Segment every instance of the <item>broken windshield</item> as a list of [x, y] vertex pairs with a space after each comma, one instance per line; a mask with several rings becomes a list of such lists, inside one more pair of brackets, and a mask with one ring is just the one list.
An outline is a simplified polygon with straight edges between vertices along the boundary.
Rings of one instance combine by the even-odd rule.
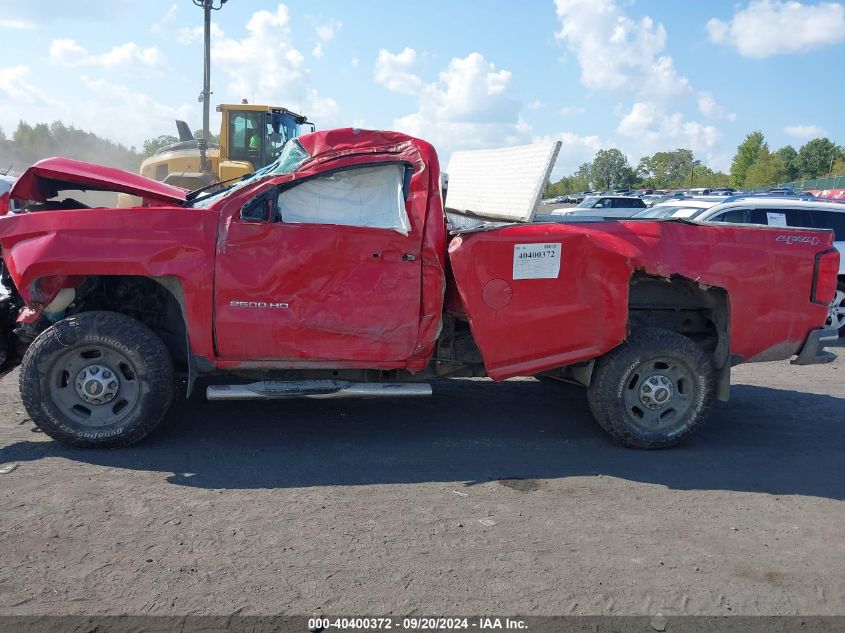
[[277, 160], [265, 167], [245, 176], [243, 179], [216, 192], [202, 196], [194, 200], [186, 206], [197, 208], [207, 208], [241, 188], [250, 185], [267, 176], [278, 176], [292, 173], [311, 157], [298, 140], [294, 139], [285, 144]]

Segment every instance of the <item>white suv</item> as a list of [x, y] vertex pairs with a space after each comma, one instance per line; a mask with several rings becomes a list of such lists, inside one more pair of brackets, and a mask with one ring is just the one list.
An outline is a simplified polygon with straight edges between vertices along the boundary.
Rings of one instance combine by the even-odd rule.
[[845, 335], [845, 203], [811, 200], [789, 197], [750, 197], [739, 198], [697, 212], [688, 218], [697, 221], [741, 223], [775, 226], [830, 229], [834, 231], [834, 245], [840, 254], [839, 282], [836, 295], [831, 307], [829, 323], [839, 329], [840, 335]]

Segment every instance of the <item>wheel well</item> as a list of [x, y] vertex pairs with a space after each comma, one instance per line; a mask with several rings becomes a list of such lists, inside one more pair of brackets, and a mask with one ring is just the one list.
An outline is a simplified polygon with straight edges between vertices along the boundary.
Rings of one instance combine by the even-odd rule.
[[690, 279], [676, 275], [669, 278], [652, 276], [639, 273], [632, 276], [629, 293], [629, 326], [631, 330], [646, 327], [656, 327], [672, 330], [690, 338], [711, 355], [714, 366], [717, 370], [730, 368], [729, 319], [729, 305], [727, 293], [723, 288], [701, 285]]
[[181, 285], [178, 279], [169, 277], [105, 276], [88, 276], [76, 291], [76, 300], [67, 314], [103, 310], [121, 313], [138, 320], [146, 325], [161, 338], [168, 350], [176, 368], [183, 369], [188, 368], [188, 339], [183, 307], [184, 303]]

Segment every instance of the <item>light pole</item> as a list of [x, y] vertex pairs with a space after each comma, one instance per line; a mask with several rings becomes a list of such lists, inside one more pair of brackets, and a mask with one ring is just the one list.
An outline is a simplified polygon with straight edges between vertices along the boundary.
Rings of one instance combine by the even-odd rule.
[[694, 181], [694, 170], [695, 166], [700, 164], [702, 162], [699, 160], [694, 160], [691, 165], [690, 178], [690, 187], [693, 187]]
[[211, 91], [210, 90], [210, 18], [212, 10], [220, 10], [227, 0], [217, 0], [217, 7], [214, 0], [192, 0], [195, 5], [204, 8], [204, 74], [203, 89], [199, 96], [199, 100], [203, 105], [203, 116], [202, 139], [197, 140], [201, 158], [201, 172], [206, 173], [211, 172], [206, 153], [209, 135], [209, 112]]

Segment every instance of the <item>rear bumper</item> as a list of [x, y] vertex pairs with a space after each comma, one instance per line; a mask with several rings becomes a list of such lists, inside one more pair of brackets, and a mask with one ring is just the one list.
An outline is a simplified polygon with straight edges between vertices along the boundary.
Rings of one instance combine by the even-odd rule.
[[798, 365], [803, 365], [822, 364], [831, 362], [837, 358], [834, 353], [824, 349], [827, 341], [838, 339], [838, 331], [834, 328], [823, 328], [811, 331], [797, 357], [791, 361], [791, 364]]

